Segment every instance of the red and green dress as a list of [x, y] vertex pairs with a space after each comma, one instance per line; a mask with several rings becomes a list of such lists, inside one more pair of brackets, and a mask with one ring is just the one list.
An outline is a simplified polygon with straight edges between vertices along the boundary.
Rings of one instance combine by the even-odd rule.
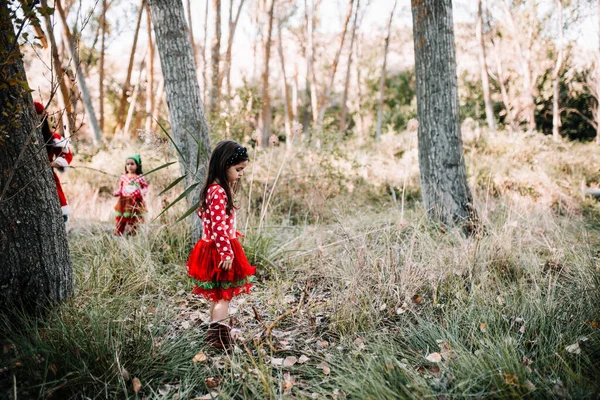
[[115, 221], [116, 225], [114, 234], [118, 236], [126, 234], [135, 234], [138, 224], [143, 222], [144, 215], [147, 209], [144, 199], [148, 189], [147, 183], [143, 175], [134, 175], [124, 174], [120, 177], [118, 190], [114, 192], [114, 195], [119, 197], [118, 201], [114, 208], [115, 210]]
[[[203, 223], [203, 237], [197, 242], [189, 256], [186, 266], [189, 275], [195, 284], [194, 293], [202, 296], [211, 301], [230, 300], [235, 296], [245, 293], [250, 293], [256, 268], [249, 263], [237, 238], [240, 234], [235, 229], [236, 220], [235, 209], [230, 212], [226, 211], [227, 197], [225, 190], [218, 184], [211, 184], [208, 190], [205, 209], [200, 208], [197, 212]], [[232, 267], [227, 271], [219, 268], [220, 261], [232, 260]]]
[[[73, 157], [69, 147], [69, 140], [64, 138], [57, 133], [53, 133], [51, 139], [47, 145], [49, 161], [54, 162], [58, 169], [62, 171], [69, 167]], [[68, 219], [70, 212], [69, 206], [59, 178], [53, 168], [53, 175], [62, 213], [65, 220]]]

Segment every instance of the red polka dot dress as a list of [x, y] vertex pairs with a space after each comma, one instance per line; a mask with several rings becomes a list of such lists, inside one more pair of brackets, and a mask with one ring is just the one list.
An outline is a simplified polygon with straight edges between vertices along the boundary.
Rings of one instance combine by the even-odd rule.
[[[197, 242], [189, 256], [186, 266], [189, 275], [195, 283], [194, 293], [204, 296], [209, 301], [229, 300], [242, 293], [250, 293], [250, 289], [254, 280], [255, 267], [250, 265], [237, 238], [235, 209], [227, 213], [227, 196], [225, 190], [218, 184], [211, 184], [208, 189], [206, 203], [206, 209], [198, 209], [197, 213], [203, 222], [203, 237]], [[233, 260], [231, 268], [227, 271], [219, 268], [219, 262]]]

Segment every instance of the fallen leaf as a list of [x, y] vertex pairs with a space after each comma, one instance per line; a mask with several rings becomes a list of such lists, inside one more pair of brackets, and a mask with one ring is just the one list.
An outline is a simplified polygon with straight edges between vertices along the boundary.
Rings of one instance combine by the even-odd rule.
[[325, 375], [329, 375], [331, 371], [330, 368], [327, 363], [323, 362], [322, 362], [316, 366], [318, 367], [316, 368], [320, 368]]
[[323, 340], [324, 341], [320, 341], [317, 343], [319, 347], [325, 348], [329, 346], [329, 343], [327, 341]]
[[566, 346], [566, 351], [573, 354], [581, 354], [581, 350], [579, 346], [579, 342], [576, 343], [568, 346]]
[[192, 361], [195, 363], [200, 362], [204, 362], [206, 361], [208, 357], [207, 356], [204, 352], [201, 351], [195, 355]]
[[193, 400], [208, 400], [217, 399], [218, 397], [218, 392], [213, 391], [203, 396], [192, 399]]
[[121, 374], [123, 378], [125, 381], [129, 381], [131, 379], [130, 374], [125, 368], [122, 368]]
[[436, 352], [429, 354], [426, 358], [428, 361], [436, 363], [441, 362], [442, 358], [441, 354]]
[[222, 378], [214, 377], [210, 377], [205, 379], [205, 384], [206, 384], [208, 388], [212, 389], [218, 387], [222, 382]]
[[296, 357], [292, 356], [287, 356], [283, 361], [283, 366], [286, 367], [290, 367], [294, 365], [298, 361]]
[[385, 303], [384, 303], [379, 307], [379, 311], [384, 311], [386, 308], [387, 307]]
[[181, 327], [185, 330], [186, 330], [190, 328], [190, 322], [186, 321], [183, 321], [181, 325]]
[[528, 379], [525, 383], [525, 385], [529, 391], [534, 391], [536, 388], [536, 386], [529, 380]]
[[514, 385], [518, 384], [518, 377], [515, 375], [513, 375], [508, 372], [504, 372], [505, 382], [508, 385]]
[[271, 364], [277, 366], [282, 366], [284, 362], [284, 359], [282, 358], [271, 358]]
[[415, 304], [420, 305], [422, 301], [422, 298], [417, 294], [415, 294], [412, 298], [412, 300]]
[[132, 382], [133, 390], [136, 393], [140, 391], [141, 389], [141, 383], [139, 379], [137, 378], [133, 378]]
[[482, 333], [485, 333], [487, 328], [487, 325], [485, 323], [481, 323], [479, 328]]
[[291, 376], [290, 372], [286, 372], [283, 377], [283, 380], [281, 384], [283, 390], [285, 395], [286, 395], [290, 394], [291, 390], [295, 384], [295, 378]]
[[525, 333], [525, 326], [524, 324], [520, 327], [519, 332], [521, 333]]
[[590, 324], [593, 330], [597, 329], [600, 325], [599, 321], [594, 321], [596, 320], [592, 321], [591, 320]]
[[305, 355], [301, 355], [301, 356], [298, 361], [301, 364], [303, 364], [310, 360], [310, 358]]
[[56, 375], [57, 369], [57, 368], [55, 364], [50, 364], [49, 366], [49, 370], [54, 374], [52, 375]]

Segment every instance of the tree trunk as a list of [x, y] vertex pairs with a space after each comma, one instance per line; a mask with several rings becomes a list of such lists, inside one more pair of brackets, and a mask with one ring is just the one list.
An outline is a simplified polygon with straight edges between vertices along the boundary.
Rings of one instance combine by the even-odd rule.
[[352, 60], [354, 52], [354, 46], [355, 38], [358, 22], [357, 20], [360, 7], [360, 0], [357, 0], [356, 8], [354, 12], [354, 16], [350, 42], [349, 47], [349, 51], [347, 65], [346, 74], [344, 82], [344, 88], [341, 105], [340, 122], [340, 133], [344, 133], [346, 131], [347, 123], [347, 113], [348, 109], [347, 104], [348, 95], [351, 72]]
[[191, 5], [191, 1], [187, 0], [187, 9], [188, 13], [187, 15], [188, 19], [187, 21], [189, 32], [190, 42], [192, 46], [193, 53], [194, 59], [194, 64], [198, 69], [197, 51], [194, 38], [193, 27], [192, 22]]
[[157, 126], [157, 121], [159, 117], [160, 107], [162, 103], [163, 99], [164, 91], [164, 80], [160, 79], [159, 82], [155, 100], [153, 101], [152, 118], [152, 123], [149, 131], [155, 131]]
[[128, 94], [133, 67], [139, 31], [141, 23], [143, 12], [146, 0], [141, 0], [136, 26], [134, 33], [132, 48], [130, 54], [126, 78], [122, 88], [122, 90], [116, 117], [116, 124], [114, 133], [117, 134], [123, 125], [126, 108]]
[[391, 26], [393, 19], [394, 14], [397, 4], [397, 0], [396, 0], [392, 9], [388, 23], [387, 30], [387, 34], [385, 40], [383, 62], [379, 85], [379, 94], [378, 105], [377, 120], [376, 135], [375, 137], [376, 141], [379, 141], [381, 134], [383, 115], [382, 116], [383, 108], [384, 87], [385, 83], [387, 62], [387, 55], [389, 46], [389, 42], [391, 31]]
[[66, 46], [75, 65], [75, 69], [77, 78], [77, 83], [81, 93], [86, 111], [86, 115], [90, 124], [92, 145], [97, 146], [102, 145], [102, 135], [100, 130], [91, 98], [81, 66], [78, 54], [75, 48], [74, 42], [69, 28], [67, 22], [66, 16], [61, 5], [61, 0], [55, 0], [55, 6], [58, 12], [66, 39]]
[[209, 110], [211, 115], [212, 115], [218, 112], [220, 92], [219, 82], [220, 66], [219, 67], [220, 59], [221, 24], [221, 0], [213, 0], [213, 8], [215, 13], [214, 18], [214, 37], [212, 38], [211, 57], [212, 71], [210, 97], [210, 105]]
[[346, 15], [344, 20], [342, 32], [340, 33], [339, 46], [334, 58], [331, 68], [331, 72], [328, 83], [319, 102], [319, 112], [317, 122], [317, 131], [321, 131], [324, 118], [325, 112], [329, 103], [329, 99], [332, 91], [341, 53], [342, 52], [347, 30], [350, 19], [352, 15], [354, 0], [350, 0], [348, 4]]
[[[182, 155], [178, 154], [182, 172], [186, 174], [185, 183], [187, 187], [195, 183], [202, 183], [205, 179], [210, 149], [209, 133], [204, 114], [204, 108], [201, 98], [191, 45], [187, 35], [182, 35], [186, 28], [183, 6], [182, 1], [162, 0], [152, 0], [151, 5], [153, 25], [164, 78], [164, 85], [166, 93], [172, 132], [176, 143]], [[198, 240], [202, 233], [202, 221], [192, 213], [193, 241]], [[190, 207], [199, 204], [199, 188], [191, 191], [187, 198]]]
[[559, 15], [558, 22], [559, 35], [557, 49], [558, 47], [558, 53], [555, 68], [554, 68], [552, 77], [553, 83], [553, 141], [560, 141], [560, 130], [561, 122], [559, 98], [560, 96], [560, 86], [559, 84], [560, 72], [562, 68], [563, 58], [563, 34], [564, 30], [563, 23], [563, 5], [562, 0], [556, 0]]
[[499, 55], [497, 45], [493, 44], [493, 49], [496, 62], [497, 70], [497, 74], [498, 82], [500, 87], [502, 98], [506, 113], [506, 117], [508, 121], [510, 127], [513, 131], [517, 131], [517, 127], [515, 119], [512, 110], [508, 94], [506, 87], [506, 79], [504, 76], [501, 59]]
[[263, 147], [267, 147], [269, 142], [271, 119], [272, 119], [269, 89], [269, 69], [271, 46], [271, 39], [273, 23], [274, 5], [276, 0], [267, 0], [267, 4], [266, 8], [267, 14], [267, 19], [264, 27], [263, 40], [263, 57], [262, 88], [261, 97], [262, 103], [261, 110], [259, 114], [259, 128], [261, 135], [260, 145]]
[[598, 94], [597, 97], [596, 124], [596, 143], [600, 145], [600, 0], [597, 0], [597, 13], [598, 25], [597, 30], [598, 28], [599, 52], [597, 53], [597, 57], [596, 64], [597, 62], [596, 71], [596, 90]]
[[152, 27], [150, 6], [146, 3], [147, 21], [148, 49], [147, 72], [146, 77], [147, 81], [146, 90], [146, 108], [145, 131], [150, 132], [152, 128], [152, 121], [154, 105], [154, 41], [152, 37]]
[[[48, 33], [47, 36], [50, 42], [49, 50], [53, 74], [59, 89], [59, 103], [61, 108], [59, 124], [62, 129], [60, 129], [63, 137], [70, 137], [70, 136], [74, 130], [74, 124], [75, 118], [73, 114], [69, 92], [66, 81], [64, 77], [63, 65], [60, 59], [53, 30], [53, 26], [49, 15], [45, 13], [44, 18], [45, 27]], [[47, 0], [41, 0], [42, 7], [48, 7]], [[52, 91], [56, 90], [54, 87]]]
[[146, 73], [145, 64], [145, 58], [140, 63], [138, 80], [134, 87], [133, 91], [125, 124], [123, 130], [123, 136], [129, 139], [136, 136], [134, 132], [134, 134], [130, 131], [134, 113], [135, 113], [137, 105], [137, 98], [139, 94], [141, 84], [144, 79], [144, 74]]
[[292, 104], [290, 94], [289, 86], [287, 82], [287, 75], [285, 65], [285, 59], [283, 49], [282, 36], [281, 21], [279, 18], [278, 23], [278, 50], [282, 73], [282, 94], [284, 98], [284, 122], [286, 137], [286, 146], [291, 149], [292, 145], [292, 125], [293, 119]]
[[40, 25], [40, 21], [35, 17], [35, 13], [31, 13], [31, 9], [35, 6], [36, 2], [34, 2], [23, 0], [19, 0], [24, 14], [29, 15], [29, 20], [35, 31], [36, 35], [35, 35], [44, 49], [48, 49], [48, 41], [46, 36], [43, 30]]
[[460, 127], [460, 118], [453, 24], [452, 0], [412, 0], [413, 29], [417, 96], [417, 111], [419, 123], [418, 134], [418, 145], [421, 189], [424, 206], [430, 216], [438, 218], [446, 224], [464, 223], [473, 217], [472, 198], [467, 182]]
[[233, 0], [230, 1], [229, 16], [229, 34], [226, 52], [225, 67], [226, 91], [228, 108], [230, 108], [231, 102], [231, 75], [232, 53], [233, 40], [241, 13], [245, 0], [240, 0], [237, 10], [235, 18], [232, 17], [233, 7]]
[[476, 34], [479, 46], [479, 59], [483, 92], [485, 108], [486, 118], [489, 129], [494, 132], [496, 128], [493, 108], [490, 95], [490, 90], [489, 77], [486, 59], [486, 52], [483, 34], [483, 7], [482, 0], [478, 0], [478, 13], [476, 27]]
[[99, 117], [100, 115], [99, 126], [101, 131], [104, 131], [104, 74], [105, 52], [106, 23], [106, 13], [107, 5], [106, 0], [102, 0], [101, 32], [101, 45], [100, 52], [99, 75]]
[[206, 61], [206, 53], [208, 46], [208, 24], [209, 4], [210, 0], [205, 0], [204, 29], [204, 35], [203, 39], [204, 43], [202, 51], [202, 59], [203, 71], [202, 76], [203, 88], [202, 86], [203, 103], [205, 104], [207, 103], [208, 89], [208, 64]]
[[318, 117], [318, 102], [317, 83], [314, 64], [314, 35], [313, 31], [314, 17], [314, 13], [315, 9], [313, 0], [304, 0], [305, 8], [306, 29], [307, 43], [306, 57], [307, 65], [308, 88], [310, 95], [310, 100], [312, 115], [312, 121], [316, 124]]
[[72, 291], [72, 268], [66, 232], [55, 185], [45, 149], [43, 139], [33, 104], [32, 96], [23, 85], [7, 83], [12, 78], [27, 82], [27, 78], [19, 49], [15, 47], [16, 39], [7, 0], [0, 0], [0, 59], [4, 61], [0, 66], [0, 103], [3, 109], [13, 111], [0, 114], [0, 175], [0, 308], [8, 310], [22, 306], [28, 309], [41, 309], [47, 304], [64, 300]]
[[362, 99], [363, 101], [362, 91], [363, 87], [362, 82], [362, 77], [360, 65], [360, 62], [362, 54], [362, 50], [360, 36], [356, 43], [357, 63], [356, 77], [357, 79], [357, 102], [358, 124], [358, 130], [359, 142], [362, 143], [365, 137], [365, 133], [364, 125], [365, 127], [364, 116], [362, 110]]

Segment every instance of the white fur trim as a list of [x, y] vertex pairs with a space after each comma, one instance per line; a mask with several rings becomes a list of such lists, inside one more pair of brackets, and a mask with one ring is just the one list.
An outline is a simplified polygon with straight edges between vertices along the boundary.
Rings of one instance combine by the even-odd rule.
[[56, 147], [64, 148], [68, 147], [69, 141], [69, 139], [63, 138], [59, 140], [59, 139], [54, 138], [52, 141], [52, 145]]
[[61, 168], [65, 168], [69, 167], [69, 165], [67, 161], [62, 157], [58, 157], [53, 161]]
[[62, 213], [62, 215], [67, 215], [67, 217], [70, 213], [70, 209], [69, 205], [65, 205], [67, 206], [63, 206], [61, 207]]

